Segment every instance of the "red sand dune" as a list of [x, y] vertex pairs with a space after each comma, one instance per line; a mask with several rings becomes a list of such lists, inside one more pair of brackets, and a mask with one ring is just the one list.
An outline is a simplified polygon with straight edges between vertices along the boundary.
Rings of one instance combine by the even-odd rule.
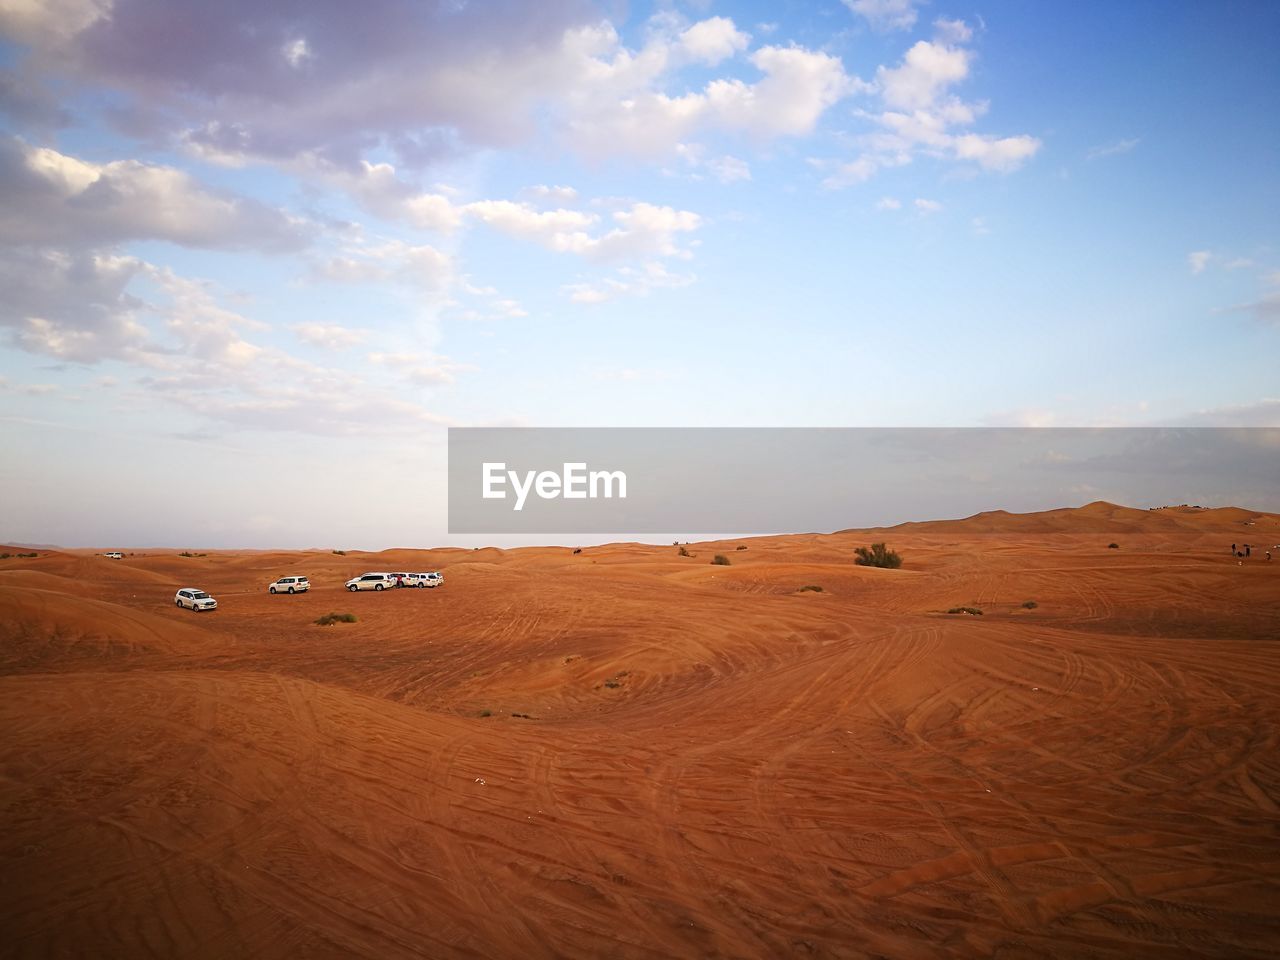
[[[1080, 509], [905, 525], [888, 530], [712, 542], [677, 549], [630, 544], [570, 549], [389, 551], [379, 554], [224, 552], [188, 559], [157, 550], [116, 562], [74, 551], [0, 561], [0, 910], [5, 956], [233, 957], [1041, 957], [1280, 957], [1280, 561], [1228, 557], [1229, 543], [1280, 543], [1280, 517], [1240, 510], [1135, 510], [1098, 503]], [[443, 569], [445, 588], [347, 595], [341, 581], [369, 569]], [[884, 538], [906, 558], [901, 571], [854, 567], [851, 548]], [[172, 607], [174, 590], [190, 584], [213, 592], [222, 608], [204, 616]], [[267, 596], [267, 581], [292, 571], [310, 575], [317, 588], [305, 596]], [[320, 628], [312, 622], [328, 611], [356, 613], [359, 622]], [[982, 608], [983, 616], [945, 614], [958, 605]]]

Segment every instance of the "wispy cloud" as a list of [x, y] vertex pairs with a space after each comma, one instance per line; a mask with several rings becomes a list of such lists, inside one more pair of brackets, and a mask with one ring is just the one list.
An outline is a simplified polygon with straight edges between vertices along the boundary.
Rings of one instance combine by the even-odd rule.
[[1125, 154], [1131, 152], [1140, 144], [1140, 138], [1129, 138], [1102, 145], [1096, 146], [1088, 150], [1086, 154], [1086, 160], [1091, 161], [1107, 157]]
[[1193, 275], [1197, 275], [1203, 273], [1209, 263], [1213, 258], [1214, 254], [1208, 250], [1192, 251], [1187, 256], [1188, 267]]
[[881, 31], [907, 30], [914, 26], [918, 18], [917, 7], [921, 0], [844, 0], [845, 5], [854, 13], [863, 18], [874, 30]]

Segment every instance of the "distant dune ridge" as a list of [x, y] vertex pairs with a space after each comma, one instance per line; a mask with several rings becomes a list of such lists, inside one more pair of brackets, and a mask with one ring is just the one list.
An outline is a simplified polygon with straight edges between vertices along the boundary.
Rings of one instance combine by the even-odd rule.
[[[1263, 556], [1280, 538], [1280, 515], [1237, 508], [1140, 510], [1099, 502], [1081, 508], [910, 523], [888, 528], [690, 543], [687, 558], [669, 545], [359, 551], [212, 551], [194, 558], [163, 550], [112, 561], [85, 550], [40, 549], [37, 558], [0, 560], [0, 921], [7, 956], [361, 957], [952, 956], [1271, 957], [1280, 937], [1280, 562]], [[445, 587], [351, 595], [341, 589], [348, 576], [377, 569], [443, 570]], [[855, 566], [853, 548], [883, 541], [904, 557], [898, 571]], [[174, 608], [173, 592], [183, 585], [208, 589], [221, 606], [207, 615]], [[291, 572], [311, 577], [309, 594], [268, 596], [267, 583]], [[329, 612], [356, 614], [356, 622], [316, 626]]]

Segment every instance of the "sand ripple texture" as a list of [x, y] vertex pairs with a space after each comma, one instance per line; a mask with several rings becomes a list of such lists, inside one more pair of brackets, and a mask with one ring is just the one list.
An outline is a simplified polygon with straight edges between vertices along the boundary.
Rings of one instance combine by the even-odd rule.
[[[1230, 542], [1280, 542], [1278, 517], [1244, 511], [1140, 511], [1100, 505], [1033, 516], [994, 515], [887, 530], [690, 544], [686, 558], [670, 546], [404, 551], [370, 554], [222, 552], [192, 558], [154, 551], [117, 562], [69, 550], [0, 562], [0, 950], [5, 957], [897, 957], [1247, 958], [1280, 956], [1280, 562], [1228, 557]], [[445, 588], [350, 595], [340, 588], [347, 576], [378, 569], [442, 569]], [[907, 559], [901, 571], [855, 567], [852, 549], [884, 538]], [[173, 590], [189, 584], [212, 591], [222, 607], [210, 615], [175, 609]], [[317, 584], [309, 595], [268, 596], [268, 581], [296, 571]], [[358, 623], [315, 626], [329, 611], [356, 613]]]

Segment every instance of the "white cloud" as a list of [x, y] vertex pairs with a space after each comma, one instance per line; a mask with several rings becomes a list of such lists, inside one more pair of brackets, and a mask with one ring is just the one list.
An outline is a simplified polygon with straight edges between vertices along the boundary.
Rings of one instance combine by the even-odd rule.
[[708, 174], [723, 184], [748, 181], [752, 179], [751, 167], [747, 161], [731, 155], [708, 156], [708, 151], [704, 146], [694, 143], [682, 143], [676, 145], [675, 152], [689, 170], [685, 173], [665, 167], [663, 173], [669, 176], [683, 175], [694, 181], [705, 179]]
[[1280, 427], [1280, 398], [1264, 398], [1252, 403], [1242, 404], [1203, 409], [1180, 419], [1177, 425], [1233, 428]]
[[491, 286], [478, 286], [471, 282], [470, 277], [463, 277], [459, 285], [459, 292], [467, 298], [466, 302], [451, 304], [463, 308], [456, 316], [469, 321], [496, 321], [525, 318], [529, 313], [517, 299], [502, 296], [497, 289]]
[[864, 182], [874, 176], [884, 163], [883, 159], [869, 154], [864, 154], [852, 161], [838, 165], [833, 173], [823, 179], [823, 186], [830, 189], [836, 189]]
[[164, 328], [177, 342], [177, 352], [200, 362], [203, 369], [244, 370], [265, 353], [263, 348], [245, 339], [241, 331], [260, 329], [264, 326], [224, 307], [219, 303], [211, 284], [179, 275], [167, 268], [152, 267], [150, 277], [169, 298], [169, 303], [159, 308]]
[[142, 359], [150, 337], [141, 319], [145, 303], [126, 289], [134, 278], [147, 272], [150, 266], [136, 258], [92, 253], [25, 249], [8, 251], [0, 259], [0, 325], [9, 329], [11, 341], [24, 350], [65, 360], [92, 363], [104, 358]]
[[1190, 252], [1187, 256], [1187, 260], [1191, 273], [1197, 275], [1203, 272], [1213, 256], [1212, 252], [1207, 250]]
[[980, 422], [985, 426], [998, 427], [1049, 428], [1062, 425], [1060, 418], [1053, 412], [1035, 408], [1025, 408], [993, 412], [982, 417]]
[[707, 167], [720, 182], [725, 184], [742, 181], [750, 181], [752, 178], [750, 165], [744, 160], [727, 155], [707, 161]]
[[460, 226], [463, 216], [449, 197], [441, 193], [427, 192], [400, 178], [394, 165], [387, 162], [372, 163], [363, 159], [351, 164], [339, 165], [317, 154], [306, 154], [290, 165], [298, 174], [339, 189], [353, 197], [364, 209], [383, 219], [404, 222], [421, 229], [444, 233], [452, 232]]
[[1010, 172], [1017, 169], [1038, 151], [1041, 143], [1037, 138], [1026, 135], [999, 138], [976, 134], [966, 134], [952, 139], [955, 155], [958, 159], [975, 161], [984, 169], [1000, 172]]
[[[287, 161], [313, 150], [347, 162], [378, 141], [397, 152], [401, 162], [423, 165], [448, 153], [460, 143], [481, 147], [507, 146], [536, 132], [535, 115], [543, 103], [564, 97], [578, 81], [565, 48], [565, 34], [597, 19], [600, 13], [572, 0], [549, 0], [536, 4], [420, 4], [398, 0], [357, 5], [294, 5], [286, 15], [263, 4], [231, 0], [216, 5], [186, 4], [177, 13], [142, 0], [6, 0], [0, 14], [5, 35], [35, 48], [35, 58], [90, 88], [126, 94], [159, 141], [185, 131], [187, 141], [222, 154]], [[156, 55], [156, 30], [172, 19], [187, 39], [168, 37], [182, 52]]]
[[290, 66], [296, 69], [305, 61], [314, 57], [305, 38], [296, 38], [283, 45], [281, 52], [283, 57]]
[[111, 0], [4, 0], [0, 5], [0, 33], [20, 43], [31, 45], [54, 47], [62, 45], [108, 14], [112, 5]]
[[876, 86], [884, 109], [877, 113], [860, 111], [858, 115], [870, 121], [876, 129], [855, 139], [862, 152], [852, 160], [837, 164], [822, 182], [826, 188], [841, 188], [867, 181], [883, 168], [906, 165], [920, 155], [974, 164], [981, 170], [1003, 173], [1015, 171], [1040, 150], [1041, 140], [1026, 134], [1002, 137], [965, 130], [988, 112], [986, 101], [965, 102], [950, 91], [969, 76], [973, 54], [961, 44], [972, 37], [972, 30], [961, 21], [940, 20], [935, 23], [938, 40], [915, 42], [897, 66], [881, 66], [876, 72]]
[[697, 230], [702, 221], [696, 213], [637, 201], [611, 215], [616, 226], [605, 232], [598, 231], [599, 215], [564, 209], [540, 211], [527, 204], [503, 200], [487, 200], [469, 204], [464, 208], [467, 214], [506, 234], [535, 242], [556, 252], [571, 253], [602, 260], [609, 260], [648, 256], [677, 256], [686, 254], [676, 240], [677, 235]]
[[639, 267], [625, 267], [618, 270], [615, 275], [595, 282], [585, 282], [566, 285], [562, 290], [572, 302], [584, 304], [595, 304], [630, 296], [646, 296], [655, 289], [674, 289], [689, 286], [697, 280], [693, 274], [671, 273], [661, 263], [651, 261]]
[[1280, 291], [1265, 294], [1256, 300], [1230, 308], [1232, 312], [1241, 312], [1250, 313], [1258, 322], [1274, 325], [1280, 325]]
[[922, 198], [916, 198], [913, 202], [914, 206], [921, 215], [928, 215], [939, 212], [943, 209], [943, 205], [939, 202], [933, 200]]
[[300, 220], [251, 199], [205, 188], [188, 174], [175, 168], [126, 160], [98, 164], [42, 147], [33, 147], [16, 138], [0, 138], [0, 244], [90, 246], [139, 239], [159, 239], [190, 247], [237, 249], [292, 250], [307, 244], [310, 227]]
[[964, 48], [921, 40], [914, 44], [897, 67], [879, 67], [875, 75], [886, 104], [897, 109], [914, 110], [933, 106], [942, 92], [968, 76], [971, 53]]
[[886, 196], [880, 199], [875, 205], [877, 210], [897, 210], [901, 208], [901, 201], [894, 197]]
[[937, 18], [933, 23], [935, 30], [935, 39], [947, 44], [954, 44], [967, 43], [973, 39], [973, 30], [965, 21], [958, 19]]
[[804, 135], [811, 132], [822, 112], [846, 96], [865, 86], [845, 73], [842, 63], [836, 56], [799, 47], [770, 46], [760, 49], [749, 58], [751, 63], [764, 74], [763, 79], [751, 85], [737, 80], [717, 80], [708, 85], [704, 97], [717, 124], [731, 130], [739, 130], [764, 138]]
[[428, 244], [413, 245], [400, 241], [386, 240], [348, 246], [343, 253], [331, 257], [317, 264], [310, 273], [312, 279], [338, 283], [362, 284], [366, 283], [399, 282], [431, 292], [447, 290], [454, 281], [455, 266], [453, 258]]
[[393, 369], [404, 379], [418, 386], [432, 386], [449, 385], [456, 382], [456, 375], [461, 372], [473, 371], [477, 368], [467, 364], [456, 363], [448, 358], [433, 354], [397, 353], [371, 353], [368, 357], [369, 362]]
[[[702, 133], [717, 130], [743, 134], [759, 140], [808, 135], [826, 109], [866, 85], [845, 72], [840, 58], [799, 47], [767, 46], [756, 51], [747, 59], [763, 76], [751, 83], [738, 79], [713, 79], [701, 91], [672, 96], [651, 86], [660, 74], [645, 77], [649, 84], [620, 94], [605, 82], [584, 92], [575, 103], [569, 125], [572, 139], [579, 149], [592, 156], [628, 154], [649, 158], [669, 153]], [[626, 56], [623, 50], [614, 59]]]
[[908, 30], [916, 23], [918, 15], [916, 10], [919, 0], [844, 0], [846, 6], [854, 13], [862, 17], [877, 31], [899, 30]]
[[1086, 160], [1090, 161], [1107, 157], [1125, 154], [1130, 152], [1140, 144], [1139, 138], [1129, 138], [1090, 148], [1086, 154]]
[[749, 35], [737, 29], [732, 20], [724, 17], [715, 17], [694, 24], [679, 35], [679, 45], [694, 61], [713, 66], [747, 48], [750, 40]]
[[[269, 327], [223, 304], [226, 297], [216, 286], [131, 257], [72, 251], [20, 248], [0, 251], [0, 326], [8, 330], [13, 347], [69, 362], [91, 364], [109, 360], [131, 365], [139, 375], [133, 383], [134, 395], [177, 406], [199, 417], [253, 429], [298, 431], [319, 434], [396, 433], [446, 421], [397, 396], [398, 389], [367, 380], [361, 373], [318, 366], [258, 340]], [[397, 381], [418, 384], [445, 382], [470, 367], [437, 357], [395, 372]], [[323, 324], [298, 324], [293, 331], [306, 341], [339, 347], [359, 333]]]
[[369, 331], [350, 328], [335, 324], [307, 323], [298, 323], [291, 327], [299, 340], [310, 345], [332, 350], [341, 350], [357, 345], [367, 339]]
[[530, 204], [506, 200], [481, 200], [466, 205], [464, 210], [468, 215], [505, 234], [527, 240], [531, 240], [559, 252], [579, 252], [592, 242], [587, 232], [598, 220], [598, 215], [562, 208], [547, 210], [539, 210]]
[[514, 319], [523, 318], [528, 316], [528, 312], [517, 300], [509, 298], [502, 298], [494, 301], [494, 306], [499, 316]]
[[570, 186], [562, 186], [536, 185], [529, 188], [524, 192], [538, 199], [560, 204], [571, 204], [577, 201], [579, 195], [577, 190]]

